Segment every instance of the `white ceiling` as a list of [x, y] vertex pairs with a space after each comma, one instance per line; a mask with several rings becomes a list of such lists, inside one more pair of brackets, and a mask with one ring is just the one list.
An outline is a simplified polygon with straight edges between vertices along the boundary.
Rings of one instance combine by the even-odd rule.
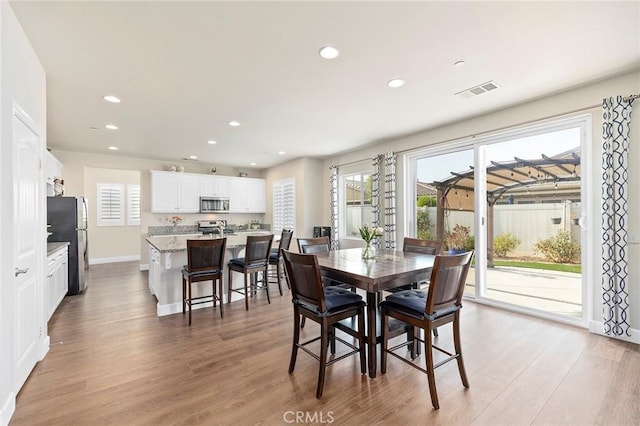
[[[324, 157], [516, 104], [587, 83], [640, 68], [640, 2], [287, 2], [105, 2], [11, 1], [11, 5], [47, 72], [48, 146], [55, 149], [104, 153], [111, 144], [120, 148], [116, 155], [173, 161], [195, 154], [206, 164], [245, 168], [265, 168], [301, 156]], [[454, 93], [493, 79], [501, 88], [470, 99], [462, 99]], [[337, 60], [320, 59], [318, 48], [332, 44], [342, 52]], [[395, 76], [406, 80], [406, 85], [394, 90], [385, 85]], [[121, 104], [109, 104], [101, 98], [109, 93], [122, 98]], [[120, 126], [116, 132], [104, 129], [107, 122]], [[235, 129], [226, 124], [235, 119], [242, 124]], [[454, 61], [465, 60], [464, 67], [453, 68]], [[217, 140], [217, 145], [206, 144], [209, 139]]]

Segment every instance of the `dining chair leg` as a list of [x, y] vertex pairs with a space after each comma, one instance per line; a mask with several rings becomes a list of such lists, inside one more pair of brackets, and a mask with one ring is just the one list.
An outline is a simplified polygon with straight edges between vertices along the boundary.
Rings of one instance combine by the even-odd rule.
[[244, 283], [245, 303], [245, 308], [247, 312], [249, 309], [248, 300], [249, 296], [248, 287], [248, 277], [247, 273], [244, 273]]
[[361, 374], [365, 375], [367, 370], [366, 357], [366, 346], [364, 330], [365, 330], [364, 309], [362, 309], [358, 315], [358, 331], [359, 349], [359, 353], [361, 368]]
[[268, 263], [263, 273], [262, 280], [266, 292], [268, 303], [270, 304], [269, 284], [268, 275]]
[[232, 299], [232, 279], [233, 273], [231, 269], [228, 269], [228, 298], [227, 303], [230, 304]]
[[281, 282], [280, 266], [281, 262], [280, 259], [275, 265], [275, 270], [277, 283], [280, 295], [281, 296], [283, 296]]
[[[219, 291], [219, 302], [220, 315], [222, 319], [224, 317], [223, 298], [223, 280], [221, 276], [217, 279], [218, 283]], [[214, 301], [216, 296], [214, 294]]]
[[325, 376], [327, 355], [328, 349], [328, 332], [329, 334], [328, 326], [324, 318], [321, 325], [321, 338], [319, 366], [318, 380], [317, 387], [316, 398], [319, 399], [322, 397]]
[[388, 338], [389, 333], [388, 326], [389, 321], [388, 317], [385, 313], [384, 308], [381, 313], [382, 319], [381, 325], [382, 331], [382, 336], [381, 361], [380, 359], [381, 365], [381, 374], [386, 374], [387, 360]]
[[298, 311], [297, 307], [294, 307], [294, 327], [293, 336], [292, 349], [289, 368], [288, 373], [293, 373], [295, 367], [297, 356], [299, 339], [300, 331], [300, 315]]
[[306, 322], [306, 318], [304, 317], [303, 316], [301, 320], [300, 327], [301, 329], [305, 327]]
[[407, 335], [407, 340], [412, 342], [411, 343], [409, 347], [411, 355], [411, 359], [414, 360], [417, 356], [418, 351], [419, 343], [416, 338], [416, 328], [413, 326], [408, 326]]
[[458, 367], [462, 382], [465, 388], [469, 388], [469, 384], [464, 365], [462, 354], [461, 344], [460, 337], [459, 316], [459, 312], [460, 311], [456, 312], [453, 324], [454, 344], [455, 352], [457, 356], [457, 361]]
[[336, 344], [335, 335], [336, 331], [334, 326], [333, 328], [333, 326], [329, 328], [329, 334], [328, 338], [330, 347], [331, 354], [335, 356], [336, 350]]
[[436, 384], [435, 380], [434, 363], [432, 344], [432, 338], [431, 333], [425, 331], [425, 352], [426, 368], [427, 372], [430, 395], [432, 403], [434, 409], [439, 409], [439, 404], [438, 400]]
[[192, 285], [190, 280], [189, 279], [188, 286], [188, 322], [189, 326], [191, 326], [192, 320], [192, 302], [191, 304], [192, 296], [192, 291], [191, 289]]
[[186, 281], [183, 275], [182, 282], [182, 312], [184, 316], [186, 309]]
[[217, 304], [216, 293], [216, 279], [214, 279], [210, 282], [212, 282], [212, 304], [214, 308], [215, 308]]

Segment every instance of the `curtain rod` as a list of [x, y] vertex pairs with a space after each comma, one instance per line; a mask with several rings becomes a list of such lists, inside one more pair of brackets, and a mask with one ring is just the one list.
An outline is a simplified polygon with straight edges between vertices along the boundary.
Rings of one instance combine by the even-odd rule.
[[640, 98], [640, 94], [636, 94], [638, 95], [631, 95], [623, 98], [624, 101], [631, 101]]

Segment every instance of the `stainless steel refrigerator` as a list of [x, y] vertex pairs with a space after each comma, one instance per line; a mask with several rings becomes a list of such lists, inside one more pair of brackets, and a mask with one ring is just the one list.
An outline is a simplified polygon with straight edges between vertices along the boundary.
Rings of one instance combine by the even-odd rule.
[[53, 234], [48, 237], [48, 242], [69, 242], [68, 276], [69, 280], [68, 295], [80, 294], [85, 288], [85, 271], [89, 266], [88, 262], [87, 205], [84, 197], [47, 197], [47, 224], [52, 226], [48, 230]]

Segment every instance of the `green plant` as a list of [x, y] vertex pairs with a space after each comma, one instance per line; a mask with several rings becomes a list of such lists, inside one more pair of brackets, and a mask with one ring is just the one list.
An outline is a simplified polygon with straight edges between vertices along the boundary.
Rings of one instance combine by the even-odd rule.
[[447, 232], [445, 238], [445, 242], [448, 249], [461, 250], [466, 248], [466, 244], [470, 233], [470, 227], [463, 226], [458, 224], [456, 224], [451, 232]]
[[514, 236], [509, 233], [500, 235], [494, 238], [494, 254], [499, 257], [506, 257], [508, 253], [512, 251], [520, 244], [520, 240], [519, 240]]
[[430, 218], [428, 211], [424, 210], [425, 211], [419, 210], [417, 213], [417, 238], [422, 239], [432, 239], [431, 226], [432, 226]]
[[547, 260], [556, 263], [574, 263], [580, 258], [580, 245], [572, 240], [569, 231], [558, 231], [557, 235], [544, 240], [540, 240], [534, 245], [535, 249], [543, 254]]
[[422, 195], [417, 198], [417, 207], [436, 207], [436, 197], [431, 195]]
[[467, 252], [468, 251], [474, 250], [475, 246], [475, 239], [474, 235], [469, 235], [466, 239], [465, 241], [464, 248]]

